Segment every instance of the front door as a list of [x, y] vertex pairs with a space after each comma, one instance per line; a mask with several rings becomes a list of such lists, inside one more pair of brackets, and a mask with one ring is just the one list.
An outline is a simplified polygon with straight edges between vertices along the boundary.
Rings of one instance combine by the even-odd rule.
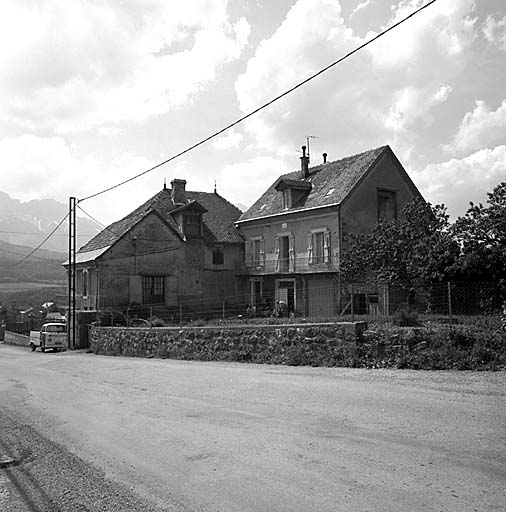
[[281, 302], [286, 305], [289, 314], [290, 313], [295, 312], [296, 305], [295, 296], [295, 280], [294, 279], [290, 280], [276, 280], [276, 304], [279, 304]]

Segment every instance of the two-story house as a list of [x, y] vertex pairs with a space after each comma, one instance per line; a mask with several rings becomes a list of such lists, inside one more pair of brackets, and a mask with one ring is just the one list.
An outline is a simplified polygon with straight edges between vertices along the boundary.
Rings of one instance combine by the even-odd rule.
[[[322, 164], [310, 168], [304, 145], [300, 170], [280, 176], [266, 191], [235, 223], [245, 240], [246, 292], [249, 303], [257, 308], [275, 309], [280, 300], [290, 311], [303, 316], [332, 318], [344, 311], [343, 291], [339, 273], [341, 257], [345, 248], [345, 233], [364, 232], [372, 228], [379, 220], [396, 218], [403, 206], [422, 196], [388, 145], [328, 163], [324, 152]], [[375, 302], [376, 313], [390, 309], [387, 298], [363, 294], [354, 298], [365, 311]]]
[[240, 210], [218, 194], [186, 190], [186, 180], [174, 179], [171, 183], [171, 189], [164, 188], [154, 196], [125, 217], [105, 228], [76, 252], [76, 309], [81, 310], [95, 310], [110, 307], [132, 305], [174, 307], [184, 306], [186, 310], [210, 310], [221, 305], [222, 299], [239, 294], [235, 271], [243, 258], [243, 241], [234, 224], [241, 214]]

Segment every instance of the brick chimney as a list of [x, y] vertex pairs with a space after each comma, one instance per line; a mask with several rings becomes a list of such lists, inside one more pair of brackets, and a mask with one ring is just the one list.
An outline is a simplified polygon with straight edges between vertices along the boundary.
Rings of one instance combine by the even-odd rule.
[[302, 151], [303, 155], [304, 156], [300, 157], [301, 162], [301, 165], [302, 177], [305, 178], [309, 177], [309, 156], [306, 155], [306, 146], [304, 145], [302, 147]]
[[180, 179], [175, 179], [171, 181], [171, 197], [174, 204], [186, 204], [186, 196], [185, 192], [186, 180]]

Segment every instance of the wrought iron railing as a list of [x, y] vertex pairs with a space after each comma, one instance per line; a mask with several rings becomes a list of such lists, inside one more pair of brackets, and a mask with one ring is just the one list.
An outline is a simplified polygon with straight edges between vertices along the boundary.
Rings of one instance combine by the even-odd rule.
[[326, 262], [323, 257], [314, 257], [310, 259], [306, 257], [299, 257], [297, 258], [281, 258], [277, 259], [271, 258], [267, 258], [264, 260], [256, 260], [246, 261], [241, 268], [242, 273], [256, 275], [280, 273], [316, 273], [338, 271], [338, 264], [335, 258], [330, 257]]

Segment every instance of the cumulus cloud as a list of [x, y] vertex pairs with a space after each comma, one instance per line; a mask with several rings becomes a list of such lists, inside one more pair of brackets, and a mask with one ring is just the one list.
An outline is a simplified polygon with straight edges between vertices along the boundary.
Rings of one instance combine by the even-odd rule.
[[420, 172], [412, 173], [412, 177], [426, 199], [434, 204], [444, 203], [448, 207], [448, 211], [453, 218], [463, 215], [469, 206], [469, 200], [476, 203], [486, 201], [487, 195], [496, 185], [505, 179], [506, 163], [506, 145], [500, 145], [490, 149], [482, 149], [462, 159], [451, 159], [442, 163], [430, 164]]
[[239, 146], [243, 139], [243, 134], [239, 133], [234, 130], [230, 130], [224, 134], [224, 135], [213, 140], [212, 144], [215, 149], [221, 150], [225, 150], [235, 148]]
[[[214, 79], [220, 66], [239, 57], [248, 39], [250, 27], [245, 18], [233, 23], [227, 18], [227, 0], [204, 1], [179, 3], [176, 10], [171, 3], [160, 0], [121, 2], [82, 2], [78, 0], [39, 3], [35, 0], [4, 0], [0, 22], [0, 93], [4, 99], [0, 107], [0, 118], [27, 129], [44, 128], [60, 134], [127, 120], [141, 120], [153, 114], [159, 114], [184, 103]], [[189, 36], [191, 40], [189, 47], [170, 52], [171, 44]]]
[[365, 0], [357, 5], [354, 9], [350, 15], [350, 17], [354, 16], [356, 13], [366, 8], [371, 4], [371, 0]]
[[248, 207], [252, 205], [267, 188], [272, 183], [282, 174], [290, 170], [283, 159], [279, 159], [274, 157], [260, 156], [246, 161], [234, 164], [229, 164], [222, 169], [218, 183], [218, 192], [226, 198], [233, 198], [235, 203], [240, 203]]
[[504, 100], [494, 112], [483, 100], [476, 100], [474, 111], [466, 113], [451, 143], [443, 147], [448, 153], [464, 153], [486, 147], [490, 147], [504, 140], [504, 136], [506, 132], [506, 100]]
[[[457, 57], [464, 56], [464, 51], [476, 38], [475, 20], [472, 16], [474, 5], [472, 0], [449, 0], [430, 7], [408, 22], [405, 29], [398, 29], [369, 47], [248, 121], [245, 128], [254, 136], [258, 146], [286, 159], [303, 142], [306, 135], [316, 135], [315, 150], [328, 152], [330, 159], [388, 143], [395, 147], [401, 158], [410, 158], [419, 138], [419, 125], [428, 126], [433, 123], [435, 108], [448, 99], [452, 89]], [[246, 70], [236, 81], [236, 91], [241, 111], [247, 112], [308, 76], [372, 37], [373, 33], [361, 38], [348, 26], [341, 14], [340, 2], [336, 0], [298, 0], [274, 34], [260, 44], [254, 56], [249, 59]], [[394, 6], [388, 26], [415, 10], [422, 2], [404, 0]], [[284, 55], [287, 65], [280, 65], [278, 55]]]
[[497, 19], [490, 15], [486, 19], [482, 29], [485, 37], [488, 42], [497, 46], [502, 50], [506, 51], [506, 15], [501, 19]]
[[[379, 68], [395, 68], [408, 65], [411, 71], [418, 67], [421, 72], [426, 71], [428, 65], [435, 69], [442, 58], [455, 56], [461, 53], [477, 37], [476, 18], [472, 16], [474, 5], [473, 0], [447, 0], [430, 6], [422, 12], [386, 35], [367, 48], [373, 59], [373, 64]], [[393, 15], [387, 26], [390, 26], [400, 21], [425, 3], [421, 0], [402, 0], [393, 7]], [[428, 61], [423, 67], [423, 59], [428, 57], [436, 57], [436, 61]], [[374, 37], [377, 32], [370, 32], [366, 38]]]
[[[60, 137], [40, 137], [26, 134], [18, 137], [0, 139], [0, 156], [2, 160], [2, 172], [0, 176], [0, 189], [15, 198], [25, 201], [33, 199], [52, 198], [67, 204], [70, 196], [82, 198], [104, 189], [130, 177], [152, 166], [154, 162], [145, 158], [126, 153], [119, 155], [106, 165], [91, 157], [81, 157]], [[163, 186], [160, 175], [153, 174], [122, 187], [116, 191], [84, 203], [83, 208], [87, 209], [88, 205], [101, 222], [108, 223], [118, 219], [140, 204]], [[177, 165], [174, 172], [178, 172]]]

